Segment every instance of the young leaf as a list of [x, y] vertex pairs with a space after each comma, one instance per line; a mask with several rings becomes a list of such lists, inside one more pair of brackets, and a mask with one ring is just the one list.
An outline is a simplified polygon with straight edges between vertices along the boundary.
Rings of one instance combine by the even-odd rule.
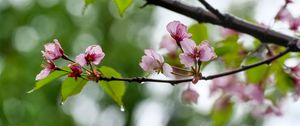
[[[54, 80], [66, 75], [68, 73], [64, 71], [60, 71], [56, 70], [55, 71], [51, 73], [45, 78], [35, 83], [35, 87], [31, 90], [26, 93], [31, 93], [46, 85]], [[65, 67], [64, 69], [66, 69]]]
[[[111, 96], [115, 102], [121, 106], [123, 105], [122, 98], [124, 94], [126, 89], [125, 84], [123, 81], [108, 81], [110, 82], [104, 81], [100, 81], [100, 84], [107, 94]], [[121, 77], [121, 75], [116, 71], [112, 68], [106, 66], [102, 66], [102, 67], [98, 69], [100, 70], [102, 74], [101, 76], [108, 77]]]
[[197, 24], [199, 23], [195, 24], [189, 27], [188, 32], [192, 34], [193, 34], [192, 38], [198, 45], [201, 41], [205, 40], [208, 40], [208, 33], [207, 26], [204, 24]]
[[[267, 71], [268, 65], [265, 64], [248, 70], [246, 71], [246, 75], [248, 82], [255, 84], [257, 84], [263, 79], [265, 79], [265, 76]], [[261, 61], [260, 58], [254, 57], [250, 57], [246, 59], [245, 64], [246, 65], [250, 65], [258, 62]]]
[[69, 78], [67, 78], [63, 81], [61, 89], [62, 101], [65, 101], [68, 97], [78, 94], [82, 89], [88, 81], [81, 78], [77, 78], [77, 80], [76, 80], [73, 78], [67, 77]]
[[128, 7], [132, 4], [132, 0], [114, 0], [116, 6], [117, 6], [120, 16], [123, 16], [124, 13]]

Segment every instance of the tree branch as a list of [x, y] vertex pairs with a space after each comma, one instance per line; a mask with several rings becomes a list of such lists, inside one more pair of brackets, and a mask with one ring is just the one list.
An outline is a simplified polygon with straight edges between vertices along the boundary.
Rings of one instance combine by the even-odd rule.
[[[295, 52], [299, 52], [300, 50], [296, 45], [298, 38], [291, 36], [286, 35], [276, 31], [260, 26], [253, 24], [250, 23], [227, 14], [224, 15], [226, 20], [222, 20], [212, 13], [204, 10], [203, 8], [197, 7], [189, 6], [177, 1], [173, 0], [147, 0], [145, 1], [149, 4], [160, 6], [173, 11], [184, 15], [194, 19], [198, 21], [198, 22], [202, 22], [209, 23], [228, 28], [235, 30], [239, 32], [248, 34], [260, 40], [261, 42], [266, 43], [270, 43], [282, 46], [289, 47], [291, 51]], [[293, 42], [289, 44], [292, 40]]]
[[[266, 60], [264, 60], [260, 62], [250, 65], [246, 66], [244, 66], [241, 68], [234, 70], [218, 74], [207, 76], [206, 77], [204, 76], [203, 75], [202, 80], [209, 80], [220, 77], [226, 76], [232, 74], [239, 73], [237, 72], [245, 71], [252, 68], [265, 64], [269, 64], [273, 61], [283, 56], [292, 50], [289, 48], [286, 49], [286, 50]], [[141, 77], [127, 78], [106, 77], [100, 77], [99, 81], [119, 81], [136, 82], [140, 83], [145, 82], [153, 82], [168, 83], [172, 85], [174, 85], [185, 82], [189, 82], [192, 81], [192, 78], [187, 79], [173, 80], [167, 80], [153, 79]]]
[[207, 9], [216, 16], [220, 19], [223, 20], [225, 20], [225, 16], [218, 11], [218, 10], [213, 7], [207, 2], [205, 1], [207, 0], [199, 0], [205, 7]]

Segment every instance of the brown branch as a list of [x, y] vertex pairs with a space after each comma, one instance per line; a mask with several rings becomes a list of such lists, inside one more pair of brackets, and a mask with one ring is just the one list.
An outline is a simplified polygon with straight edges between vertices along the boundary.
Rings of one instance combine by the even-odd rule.
[[[292, 50], [290, 51], [299, 52], [300, 50], [296, 45], [296, 41], [299, 39], [298, 38], [291, 36], [286, 35], [282, 33], [275, 31], [265, 27], [253, 24], [250, 23], [227, 14], [223, 15], [225, 16], [225, 20], [222, 20], [212, 13], [207, 11], [200, 7], [195, 7], [186, 5], [180, 2], [173, 0], [147, 0], [145, 1], [149, 4], [160, 6], [178, 13], [187, 16], [196, 20], [199, 22], [202, 22], [209, 23], [228, 28], [235, 30], [239, 32], [248, 34], [260, 40], [261, 42], [266, 43], [270, 43], [282, 46], [288, 47]], [[292, 40], [294, 42], [290, 44], [289, 44]]]
[[225, 16], [218, 11], [218, 10], [213, 7], [207, 2], [205, 1], [207, 0], [199, 0], [205, 7], [207, 9], [216, 16], [220, 19], [223, 20], [225, 20]]
[[[292, 50], [289, 49], [291, 48], [287, 48], [286, 50], [266, 60], [264, 60], [260, 62], [250, 65], [244, 66], [241, 68], [234, 70], [218, 74], [207, 76], [206, 77], [204, 76], [203, 75], [202, 80], [209, 80], [220, 77], [226, 76], [232, 74], [239, 73], [237, 72], [245, 71], [252, 68], [265, 64], [269, 64], [273, 61], [283, 56]], [[192, 81], [192, 78], [187, 79], [173, 80], [167, 80], [153, 79], [141, 77], [128, 78], [124, 78], [108, 77], [100, 77], [99, 81], [103, 80], [104, 81], [119, 81], [136, 82], [140, 83], [145, 82], [153, 82], [168, 83], [172, 85], [174, 85], [185, 82], [189, 82]]]

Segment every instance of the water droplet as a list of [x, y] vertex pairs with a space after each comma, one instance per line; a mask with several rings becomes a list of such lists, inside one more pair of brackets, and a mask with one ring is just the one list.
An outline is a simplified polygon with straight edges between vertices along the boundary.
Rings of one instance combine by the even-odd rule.
[[60, 105], [64, 105], [64, 102], [61, 102]]
[[125, 110], [124, 106], [122, 105], [121, 104], [120, 111], [124, 112]]

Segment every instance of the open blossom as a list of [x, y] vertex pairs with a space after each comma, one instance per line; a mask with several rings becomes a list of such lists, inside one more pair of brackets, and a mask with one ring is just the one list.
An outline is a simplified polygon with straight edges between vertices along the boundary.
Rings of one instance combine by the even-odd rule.
[[35, 80], [39, 80], [43, 79], [48, 76], [51, 72], [55, 70], [56, 68], [55, 64], [51, 61], [47, 60], [47, 64], [43, 66], [45, 68], [37, 75]]
[[201, 44], [197, 46], [193, 40], [189, 39], [184, 39], [181, 43], [182, 48], [184, 53], [180, 54], [180, 62], [186, 66], [187, 67], [192, 67], [195, 62], [204, 61], [208, 61], [213, 59], [217, 56], [216, 55], [212, 47], [210, 47], [208, 43], [205, 41], [201, 43]]
[[182, 96], [182, 100], [183, 102], [188, 104], [195, 103], [195, 105], [198, 101], [199, 94], [194, 90], [193, 90], [189, 88], [187, 90], [183, 91]]
[[172, 73], [172, 68], [169, 64], [165, 63], [163, 57], [155, 52], [155, 51], [151, 49], [147, 49], [145, 50], [144, 51], [145, 55], [142, 58], [142, 60], [139, 65], [144, 71], [151, 72], [161, 72], [165, 75], [169, 77], [172, 77], [171, 71]]
[[55, 38], [53, 43], [48, 43], [44, 45], [45, 51], [42, 51], [42, 53], [45, 59], [47, 60], [51, 60], [51, 61], [61, 58], [64, 54], [64, 53], [63, 49], [62, 49], [60, 44], [58, 40], [56, 39]]
[[97, 65], [101, 62], [105, 55], [105, 53], [104, 53], [99, 45], [92, 45], [90, 46], [86, 49], [84, 54], [81, 54], [76, 57], [75, 61], [82, 66], [86, 65], [87, 64], [93, 63], [93, 64]]
[[70, 77], [74, 77], [76, 79], [79, 77], [81, 77], [82, 69], [82, 68], [79, 64], [75, 63], [71, 63], [73, 64], [69, 64], [68, 66], [71, 70], [71, 71], [68, 76]]
[[187, 32], [187, 26], [186, 26], [180, 22], [178, 21], [172, 21], [174, 22], [170, 22], [167, 26], [167, 30], [174, 39], [178, 42], [179, 42], [186, 38], [190, 38], [192, 36], [191, 34]]

